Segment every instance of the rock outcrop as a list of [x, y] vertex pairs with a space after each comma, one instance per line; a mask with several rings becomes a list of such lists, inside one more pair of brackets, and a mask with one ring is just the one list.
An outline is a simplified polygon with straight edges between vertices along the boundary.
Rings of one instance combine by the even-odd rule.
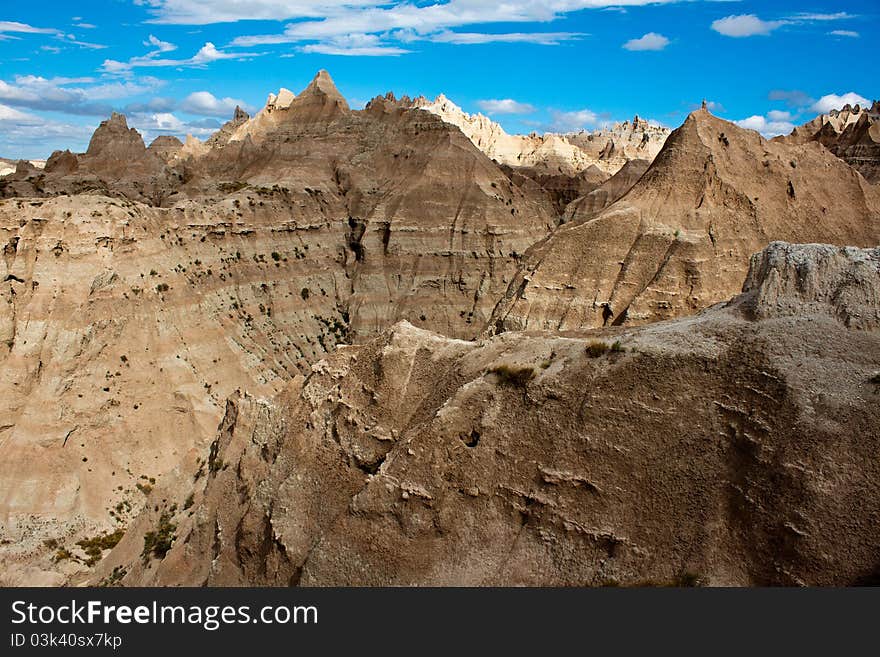
[[647, 160], [634, 159], [629, 161], [612, 177], [588, 193], [572, 200], [565, 208], [566, 220], [570, 220], [575, 217], [588, 217], [606, 208], [624, 196], [638, 181], [647, 170], [651, 163]]
[[[880, 286], [877, 250], [774, 244], [754, 258], [743, 295], [694, 318], [649, 326], [576, 335], [507, 334], [476, 343], [453, 340], [401, 323], [362, 347], [347, 347], [315, 365], [308, 379], [296, 379], [273, 401], [240, 395], [230, 400], [201, 477], [181, 471], [174, 488], [164, 488], [90, 580], [135, 585], [842, 585], [875, 582], [880, 573], [880, 538], [873, 520], [880, 512], [880, 467], [874, 455], [880, 447], [877, 372], [880, 367], [880, 335], [875, 324], [854, 325], [852, 317], [877, 317]], [[166, 555], [145, 551], [143, 533], [163, 529], [173, 542]]]

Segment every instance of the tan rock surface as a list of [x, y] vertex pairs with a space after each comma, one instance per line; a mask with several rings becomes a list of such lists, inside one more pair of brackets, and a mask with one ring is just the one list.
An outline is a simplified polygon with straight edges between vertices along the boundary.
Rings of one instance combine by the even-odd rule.
[[497, 308], [492, 321], [498, 329], [575, 329], [622, 323], [639, 324], [691, 313], [733, 295], [746, 273], [749, 255], [774, 240], [817, 242], [873, 246], [880, 241], [880, 190], [817, 143], [794, 145], [768, 140], [700, 110], [694, 113], [671, 136], [653, 164], [627, 194], [597, 215], [575, 213], [571, 221], [526, 254], [521, 272]]

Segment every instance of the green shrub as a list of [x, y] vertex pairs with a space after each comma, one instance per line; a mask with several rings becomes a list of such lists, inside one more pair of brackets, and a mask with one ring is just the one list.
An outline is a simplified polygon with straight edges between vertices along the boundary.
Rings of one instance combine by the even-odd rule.
[[144, 547], [142, 552], [142, 556], [145, 562], [153, 558], [163, 559], [170, 550], [175, 539], [176, 524], [171, 522], [171, 515], [168, 511], [163, 511], [160, 516], [157, 528], [153, 531], [147, 532], [144, 537]]
[[117, 545], [124, 535], [125, 531], [122, 527], [109, 534], [104, 534], [88, 539], [84, 539], [77, 542], [78, 546], [83, 549], [87, 556], [86, 565], [91, 566], [98, 562], [102, 557], [103, 551], [111, 549]]
[[599, 341], [593, 341], [588, 344], [586, 348], [586, 353], [589, 358], [598, 358], [606, 354], [609, 350], [609, 346], [605, 342]]
[[519, 367], [504, 365], [500, 365], [489, 370], [489, 373], [495, 374], [498, 378], [500, 384], [515, 387], [525, 387], [535, 376], [535, 370], [531, 367]]
[[74, 559], [74, 555], [65, 547], [60, 547], [57, 551], [53, 559], [56, 564], [64, 560]]
[[624, 349], [620, 341], [618, 340], [613, 343], [610, 349], [611, 353], [621, 353], [625, 352], [625, 347]]

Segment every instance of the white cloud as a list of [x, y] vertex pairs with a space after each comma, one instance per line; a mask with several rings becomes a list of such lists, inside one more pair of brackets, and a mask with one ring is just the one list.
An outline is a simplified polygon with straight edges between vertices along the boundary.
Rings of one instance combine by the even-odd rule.
[[658, 33], [650, 32], [639, 38], [627, 41], [622, 48], [633, 51], [657, 51], [662, 50], [671, 42], [668, 38]]
[[858, 17], [854, 15], [846, 12], [826, 13], [808, 13], [804, 12], [792, 16], [792, 20], [813, 21], [830, 21], [852, 19]]
[[535, 107], [529, 104], [516, 101], [512, 99], [489, 99], [487, 100], [480, 100], [476, 103], [479, 108], [490, 114], [527, 114], [535, 112]]
[[150, 34], [147, 41], [143, 41], [143, 45], [156, 48], [156, 54], [173, 51], [177, 49], [177, 45], [163, 41], [151, 34]]
[[711, 25], [711, 29], [725, 36], [737, 38], [759, 35], [768, 35], [788, 22], [782, 20], [772, 21], [766, 21], [762, 20], [753, 14], [745, 14], [743, 15], [734, 15], [714, 21]]
[[767, 117], [770, 121], [775, 122], [782, 122], [789, 121], [792, 119], [792, 115], [789, 111], [776, 110], [772, 110], [768, 112]]
[[10, 82], [0, 80], [0, 101], [8, 105], [43, 111], [54, 111], [80, 115], [108, 115], [112, 110], [111, 106], [95, 101], [115, 100], [153, 91], [164, 83], [150, 76], [128, 81], [96, 84], [96, 80], [88, 77], [78, 78], [66, 78], [62, 77], [48, 78], [31, 75], [18, 75]]
[[93, 24], [80, 22], [81, 23], [75, 23], [74, 26], [83, 29], [96, 29], [97, 26]]
[[54, 149], [70, 147], [84, 147], [94, 129], [92, 125], [74, 125], [53, 120], [33, 114], [25, 113], [5, 105], [0, 105], [0, 153], [7, 157], [16, 158], [46, 158]]
[[588, 109], [572, 111], [565, 112], [554, 110], [550, 111], [551, 119], [550, 130], [556, 132], [572, 132], [595, 126], [599, 121], [599, 115]]
[[184, 99], [180, 106], [180, 109], [191, 114], [206, 116], [229, 118], [233, 113], [237, 105], [243, 108], [247, 105], [241, 100], [228, 97], [219, 99], [207, 91], [198, 91], [191, 94]]
[[[208, 3], [203, 0], [136, 0], [141, 4], [147, 5], [154, 16], [151, 22], [195, 25], [253, 20], [318, 19], [333, 17], [346, 17], [375, 11], [381, 18], [387, 12], [404, 16], [423, 16], [429, 18], [445, 16], [447, 20], [458, 20], [457, 24], [500, 22], [547, 21], [567, 13], [584, 9], [601, 9], [674, 3], [682, 0], [510, 0], [503, 3], [487, 2], [480, 0], [458, 0], [421, 6], [400, 0], [214, 0]], [[371, 32], [380, 30], [353, 29], [352, 32]]]
[[156, 137], [163, 135], [175, 136], [183, 140], [189, 134], [203, 139], [213, 134], [217, 128], [213, 120], [203, 120], [192, 122], [185, 122], [171, 112], [159, 112], [150, 114], [134, 114], [129, 117], [128, 124], [139, 131], [147, 144], [151, 143]]
[[836, 109], [841, 109], [847, 104], [855, 106], [857, 103], [863, 107], [871, 105], [870, 101], [864, 97], [854, 92], [849, 92], [842, 95], [830, 94], [821, 97], [811, 108], [813, 111], [824, 114]]
[[342, 56], [394, 56], [409, 53], [409, 50], [385, 44], [378, 36], [370, 34], [350, 34], [345, 36], [333, 37], [321, 43], [305, 45], [299, 48], [300, 52]]
[[0, 104], [0, 122], [13, 122], [19, 124], [35, 122], [35, 118], [29, 115], [7, 106]]
[[835, 30], [828, 32], [829, 35], [842, 37], [855, 38], [860, 38], [860, 33], [856, 31], [848, 30]]
[[166, 50], [159, 49], [138, 57], [134, 57], [125, 62], [108, 59], [103, 62], [102, 69], [105, 73], [122, 74], [128, 74], [132, 69], [146, 67], [173, 67], [188, 68], [203, 67], [214, 61], [230, 59], [240, 59], [256, 57], [264, 53], [244, 53], [240, 52], [232, 53], [219, 50], [210, 42], [206, 42], [204, 46], [193, 56], [187, 59], [164, 59], [157, 56]]
[[42, 34], [60, 34], [59, 30], [52, 28], [39, 28], [23, 23], [11, 21], [0, 21], [0, 33], [19, 33]]
[[489, 33], [455, 32], [447, 30], [425, 38], [433, 42], [470, 45], [500, 42], [509, 43], [531, 43], [541, 45], [557, 45], [565, 41], [576, 40], [588, 35], [581, 33], [562, 32], [510, 33]]
[[[352, 35], [371, 34], [404, 42], [420, 40], [458, 44], [501, 42], [553, 45], [587, 36], [581, 33], [561, 32], [515, 32], [495, 34], [483, 31], [453, 31], [457, 28], [503, 23], [546, 23], [562, 18], [572, 12], [587, 9], [672, 3], [684, 0], [626, 0], [614, 2], [599, 0], [507, 0], [503, 2], [490, 2], [483, 0], [449, 0], [445, 2], [418, 3], [399, 0], [327, 0], [320, 2], [273, 0], [222, 0], [212, 3], [210, 13], [193, 0], [152, 0], [160, 22], [191, 22], [200, 23], [239, 20], [247, 18], [300, 19], [287, 24], [282, 33], [241, 35], [232, 41], [233, 46], [242, 47], [313, 42], [338, 48], [331, 40]], [[317, 51], [312, 44], [307, 51]]]
[[783, 120], [773, 120], [769, 115], [767, 117], [756, 115], [733, 123], [743, 128], [757, 131], [766, 137], [772, 137], [784, 134], [788, 134], [795, 128], [794, 124], [789, 121]]

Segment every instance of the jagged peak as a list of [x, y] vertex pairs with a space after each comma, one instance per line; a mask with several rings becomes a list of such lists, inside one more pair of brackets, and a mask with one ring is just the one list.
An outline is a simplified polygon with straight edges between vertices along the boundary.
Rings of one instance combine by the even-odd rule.
[[318, 93], [336, 99], [340, 99], [344, 101], [344, 98], [338, 89], [329, 73], [325, 70], [321, 68], [307, 87], [303, 91], [301, 95]]
[[101, 123], [101, 126], [115, 127], [119, 127], [124, 129], [128, 129], [127, 119], [125, 115], [114, 111], [109, 118]]

